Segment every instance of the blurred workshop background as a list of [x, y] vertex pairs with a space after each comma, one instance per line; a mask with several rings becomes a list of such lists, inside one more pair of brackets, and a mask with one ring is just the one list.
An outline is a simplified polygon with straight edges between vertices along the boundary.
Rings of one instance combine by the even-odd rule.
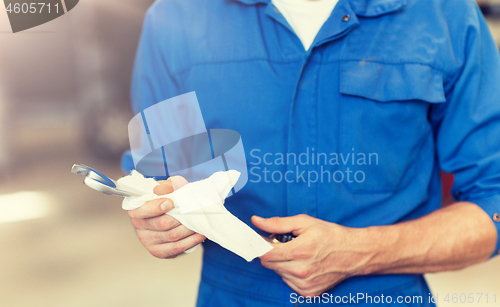
[[[194, 306], [201, 265], [201, 250], [173, 260], [160, 260], [151, 256], [138, 241], [127, 214], [121, 208], [121, 199], [94, 192], [82, 184], [82, 178], [70, 174], [72, 163], [88, 164], [115, 178], [122, 176], [119, 166], [119, 156], [128, 146], [127, 125], [133, 114], [129, 106], [129, 86], [134, 56], [145, 11], [153, 0], [85, 0], [65, 16], [30, 30], [12, 35], [6, 12], [0, 9], [0, 247], [0, 306], [100, 307], [155, 306], [184, 307]], [[427, 275], [433, 294], [439, 294], [440, 306], [463, 306], [459, 303], [442, 302], [442, 293], [497, 293], [497, 302], [473, 306], [492, 306], [500, 304], [500, 258], [461, 271]], [[500, 45], [500, 0], [480, 2], [496, 40]]]

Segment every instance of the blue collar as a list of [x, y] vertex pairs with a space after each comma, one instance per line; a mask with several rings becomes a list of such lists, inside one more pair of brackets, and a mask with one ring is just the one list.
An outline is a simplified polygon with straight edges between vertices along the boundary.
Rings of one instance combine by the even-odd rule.
[[[358, 16], [369, 17], [374, 17], [394, 12], [399, 10], [403, 8], [407, 5], [407, 0], [349, 0], [353, 10]], [[232, 0], [248, 5], [264, 4], [268, 4], [271, 0]]]

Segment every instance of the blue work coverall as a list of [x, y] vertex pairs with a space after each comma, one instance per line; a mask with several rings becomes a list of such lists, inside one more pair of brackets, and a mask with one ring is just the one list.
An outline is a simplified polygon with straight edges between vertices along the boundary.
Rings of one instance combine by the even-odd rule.
[[[475, 202], [491, 217], [494, 224], [500, 229], [500, 63], [498, 50], [477, 5], [471, 0], [340, 0], [307, 52], [285, 19], [269, 0], [159, 0], [148, 10], [137, 55], [132, 88], [133, 109], [137, 113], [152, 105], [177, 95], [196, 91], [207, 129], [231, 129], [241, 133], [248, 165], [248, 182], [244, 188], [226, 201], [226, 208], [248, 225], [252, 215], [267, 217], [305, 214], [349, 227], [363, 227], [392, 224], [419, 218], [441, 207], [440, 169], [455, 174], [453, 193], [456, 200]], [[302, 305], [291, 297], [292, 291], [275, 272], [262, 267], [258, 258], [249, 263], [207, 239], [204, 245], [203, 267], [197, 306], [289, 306]], [[393, 306], [398, 296], [423, 296], [423, 303], [401, 303], [402, 306], [434, 306], [428, 301], [429, 290], [422, 275], [415, 274], [354, 276], [328, 291], [329, 298], [343, 298], [343, 306], [373, 305], [368, 301], [351, 299], [358, 294], [392, 296], [392, 303], [380, 303], [375, 306]], [[128, 172], [134, 167], [129, 154], [124, 154], [122, 168]]]

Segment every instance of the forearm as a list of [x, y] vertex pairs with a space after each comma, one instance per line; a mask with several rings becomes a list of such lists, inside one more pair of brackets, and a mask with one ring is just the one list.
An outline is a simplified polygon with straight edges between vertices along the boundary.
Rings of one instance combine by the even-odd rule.
[[416, 220], [389, 226], [371, 227], [367, 229], [373, 250], [367, 271], [360, 274], [425, 273], [460, 269], [467, 266], [487, 260], [493, 252], [496, 244], [497, 232], [489, 216], [480, 208], [474, 204], [466, 202], [458, 202]]

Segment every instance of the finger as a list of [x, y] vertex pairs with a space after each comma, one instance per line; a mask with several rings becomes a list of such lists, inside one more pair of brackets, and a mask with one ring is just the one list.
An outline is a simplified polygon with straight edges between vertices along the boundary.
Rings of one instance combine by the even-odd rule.
[[302, 295], [303, 291], [289, 279], [287, 277], [283, 277], [282, 275], [282, 280], [293, 290], [297, 293], [301, 295]]
[[167, 231], [138, 230], [137, 233], [140, 241], [145, 245], [151, 245], [160, 244], [179, 241], [195, 233], [195, 232], [189, 229], [182, 225], [181, 225]]
[[150, 218], [163, 215], [167, 212], [173, 209], [174, 205], [170, 199], [155, 199], [157, 200], [148, 201], [142, 206], [136, 209], [128, 211], [129, 216], [134, 219], [141, 219]]
[[292, 271], [295, 265], [297, 265], [297, 262], [293, 261], [267, 261], [261, 260], [261, 265], [276, 272], [285, 273], [292, 275], [290, 271]]
[[292, 241], [285, 243], [273, 244], [274, 248], [265, 254], [259, 257], [262, 261], [271, 262], [273, 262], [290, 261], [294, 259], [293, 254], [293, 250], [295, 247], [296, 243]]
[[302, 280], [287, 276], [282, 276], [283, 281], [295, 291], [299, 294], [305, 297], [308, 296], [314, 297], [320, 295], [325, 292], [326, 289], [328, 289], [328, 285], [324, 283], [316, 283], [312, 284]]
[[281, 264], [284, 262], [272, 262], [262, 261], [261, 259], [261, 265], [266, 268], [272, 270], [281, 275], [283, 275], [280, 273], [285, 273], [285, 272], [281, 266]]
[[172, 193], [174, 191], [179, 189], [185, 185], [189, 182], [184, 178], [180, 176], [173, 176], [164, 181], [160, 181], [158, 185], [154, 188], [153, 192], [158, 195], [164, 195]]
[[149, 250], [152, 255], [158, 258], [166, 259], [167, 258], [172, 258], [197, 245], [204, 241], [206, 237], [200, 234], [196, 233], [183, 239], [179, 241], [175, 242], [153, 245]]
[[155, 186], [153, 190], [154, 193], [158, 195], [164, 195], [172, 193], [174, 191], [171, 180], [164, 180], [162, 181], [158, 181], [159, 185]]
[[279, 272], [279, 275], [286, 277], [295, 284], [299, 286], [304, 290], [304, 282], [314, 280], [318, 277], [317, 272], [311, 265], [302, 263], [303, 264], [293, 261], [287, 262], [268, 262], [264, 264], [272, 267], [274, 271]]
[[182, 224], [178, 220], [174, 218], [169, 215], [163, 214], [163, 215], [151, 218], [141, 219], [142, 218], [137, 219], [133, 218], [132, 223], [133, 227], [139, 230], [164, 231], [167, 231], [174, 228]]
[[296, 215], [298, 216], [284, 217], [273, 217], [265, 219], [257, 216], [252, 216], [251, 220], [254, 225], [258, 228], [269, 233], [283, 234], [292, 232], [297, 236], [301, 230], [313, 224], [313, 218], [306, 215]]

